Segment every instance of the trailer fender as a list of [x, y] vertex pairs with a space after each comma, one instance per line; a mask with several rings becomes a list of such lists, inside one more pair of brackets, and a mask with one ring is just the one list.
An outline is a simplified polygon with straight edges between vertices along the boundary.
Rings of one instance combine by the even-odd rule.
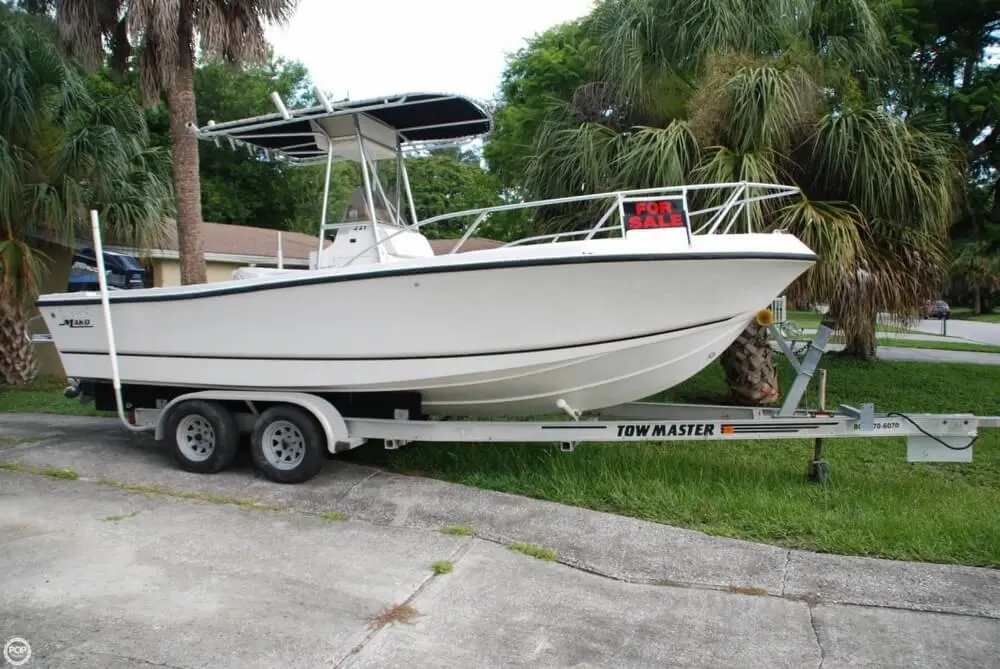
[[228, 390], [205, 390], [178, 396], [165, 405], [160, 412], [156, 425], [155, 434], [156, 441], [164, 438], [170, 410], [179, 403], [193, 399], [246, 402], [256, 414], [253, 402], [285, 403], [297, 406], [310, 412], [317, 420], [327, 440], [327, 448], [332, 454], [353, 448], [361, 440], [351, 440], [344, 418], [334, 406], [319, 396], [306, 393]]

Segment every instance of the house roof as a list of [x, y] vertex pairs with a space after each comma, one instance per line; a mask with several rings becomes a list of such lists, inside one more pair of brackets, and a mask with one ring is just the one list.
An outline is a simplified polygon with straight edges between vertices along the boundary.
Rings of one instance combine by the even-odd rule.
[[[204, 249], [207, 260], [245, 262], [274, 262], [277, 256], [278, 242], [278, 230], [233, 224], [204, 222], [201, 226]], [[281, 234], [283, 261], [307, 265], [310, 253], [317, 250], [318, 240], [315, 235], [285, 231]], [[170, 226], [163, 242], [150, 254], [154, 257], [176, 257], [178, 248], [175, 224]], [[465, 242], [459, 252], [481, 250], [499, 247], [503, 242], [484, 238], [472, 237]], [[430, 239], [430, 245], [436, 254], [448, 253], [458, 239]], [[323, 246], [327, 246], [331, 243], [327, 239]]]

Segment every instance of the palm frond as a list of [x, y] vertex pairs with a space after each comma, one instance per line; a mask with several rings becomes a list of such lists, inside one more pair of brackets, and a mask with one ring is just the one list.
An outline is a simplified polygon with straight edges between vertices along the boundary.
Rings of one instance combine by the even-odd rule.
[[568, 126], [553, 122], [546, 122], [541, 128], [536, 146], [540, 148], [529, 163], [525, 177], [529, 192], [540, 194], [545, 193], [544, 197], [557, 197], [578, 194], [588, 191], [605, 190], [620, 182], [621, 176], [615, 169], [616, 158], [625, 144], [625, 140], [622, 135], [604, 124], [591, 122]]
[[670, 67], [657, 42], [661, 17], [656, 3], [645, 0], [612, 0], [597, 7], [591, 15], [590, 32], [598, 46], [596, 62], [601, 78], [614, 82], [615, 86], [623, 101], [642, 106], [651, 102], [646, 85], [650, 65], [663, 64]]
[[846, 75], [861, 76], [865, 83], [882, 89], [900, 70], [899, 64], [895, 63], [885, 27], [895, 21], [894, 13], [900, 8], [898, 3], [882, 0], [810, 0], [810, 11], [804, 15], [801, 30], [811, 53], [816, 54], [818, 68], [829, 82]]
[[[141, 109], [130, 95], [92, 96], [76, 71], [61, 55], [53, 40], [24, 23], [14, 20], [0, 24], [0, 29], [16, 37], [0, 44], [0, 59], [14, 68], [6, 75], [24, 91], [17, 102], [0, 106], [0, 239], [4, 239], [3, 289], [6, 302], [28, 300], [38, 288], [44, 267], [43, 257], [34, 246], [41, 239], [73, 247], [87, 222], [87, 211], [92, 208], [102, 211], [111, 244], [125, 238], [141, 242], [161, 233], [171, 196], [169, 164], [162, 151], [150, 149], [148, 132]], [[102, 21], [112, 21], [105, 14], [116, 7], [108, 5], [97, 8]]]
[[865, 230], [869, 226], [857, 208], [845, 202], [815, 201], [803, 197], [795, 202], [781, 207], [764, 227], [765, 230], [782, 230], [797, 237], [818, 255], [819, 261], [788, 290], [789, 296], [793, 301], [827, 295], [836, 290], [843, 278], [854, 271], [864, 253]]
[[57, 28], [60, 39], [67, 47], [70, 56], [76, 58], [88, 69], [97, 69], [104, 61], [104, 32], [102, 28], [102, 17], [107, 11], [109, 3], [104, 0], [60, 0], [57, 6]]
[[809, 151], [804, 168], [809, 175], [810, 189], [827, 197], [842, 198], [854, 203], [870, 218], [904, 221], [908, 224], [944, 232], [948, 229], [958, 202], [961, 175], [948, 145], [907, 126], [902, 120], [877, 110], [860, 110], [838, 115], [830, 114], [820, 120], [806, 145]]
[[680, 185], [687, 182], [692, 171], [700, 159], [701, 149], [687, 122], [676, 119], [664, 128], [642, 127], [633, 128], [628, 136], [624, 151], [612, 158], [623, 183], [632, 188], [646, 188], [660, 186]]
[[203, 50], [207, 53], [220, 55], [230, 63], [255, 62], [261, 60], [267, 53], [267, 42], [265, 38], [265, 24], [284, 24], [291, 18], [297, 6], [297, 0], [200, 0], [195, 11], [195, 21]]
[[[747, 182], [772, 184], [786, 182], [782, 166], [783, 157], [776, 152], [767, 149], [754, 152], [738, 153], [725, 146], [713, 146], [703, 151], [702, 160], [691, 173], [691, 183], [712, 184]], [[777, 200], [749, 202], [749, 207], [740, 213], [750, 230], [761, 230], [777, 205]], [[697, 190], [688, 197], [692, 208], [699, 209], [723, 206], [724, 202], [732, 193], [722, 189]], [[757, 191], [749, 188], [748, 193], [752, 197]]]
[[64, 60], [58, 47], [48, 36], [24, 17], [5, 9], [3, 19], [0, 23], [0, 118], [0, 135], [13, 139], [26, 140], [39, 131], [43, 123], [58, 116], [61, 111], [79, 104], [86, 96], [83, 82]]
[[45, 255], [22, 240], [12, 239], [0, 239], [0, 303], [12, 303], [24, 305], [33, 295], [37, 294], [44, 269]]
[[[19, 201], [26, 169], [25, 157], [20, 147], [11, 143], [7, 138], [0, 134], [0, 223], [6, 223], [8, 227], [12, 225]], [[8, 236], [12, 234], [8, 229]], [[0, 233], [5, 232], [1, 228]]]
[[724, 144], [739, 152], [770, 150], [786, 152], [802, 137], [815, 118], [819, 103], [819, 93], [816, 84], [804, 69], [796, 65], [782, 66], [769, 61], [745, 63], [747, 59], [731, 58], [714, 60], [703, 84], [690, 102], [692, 126], [703, 142]]

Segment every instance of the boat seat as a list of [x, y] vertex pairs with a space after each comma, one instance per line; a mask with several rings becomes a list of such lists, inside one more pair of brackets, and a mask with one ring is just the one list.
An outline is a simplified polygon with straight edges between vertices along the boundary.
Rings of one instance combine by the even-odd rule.
[[280, 274], [288, 274], [305, 272], [309, 270], [295, 269], [282, 269], [267, 267], [246, 266], [236, 269], [232, 274], [232, 280], [242, 280], [262, 278]]
[[[407, 230], [394, 236], [383, 244], [388, 256], [400, 259], [408, 259], [434, 257], [435, 253], [427, 238], [420, 231]], [[379, 233], [385, 237], [397, 232], [400, 228], [395, 226], [379, 224]]]

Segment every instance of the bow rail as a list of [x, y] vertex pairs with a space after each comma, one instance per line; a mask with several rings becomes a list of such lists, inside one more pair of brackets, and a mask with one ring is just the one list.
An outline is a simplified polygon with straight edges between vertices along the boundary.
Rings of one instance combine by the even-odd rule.
[[[606, 207], [594, 224], [582, 229], [535, 235], [504, 243], [506, 247], [536, 242], [556, 243], [565, 238], [583, 237], [586, 241], [601, 232], [625, 234], [629, 228], [628, 219], [635, 214], [635, 207], [629, 212], [629, 205], [641, 203], [678, 202], [683, 224], [689, 235], [708, 234], [730, 234], [743, 216], [743, 232], [754, 232], [750, 205], [768, 200], [801, 194], [797, 186], [742, 181], [726, 183], [698, 184], [624, 190], [513, 203], [470, 209], [433, 216], [404, 227], [363, 248], [347, 261], [348, 265], [372, 250], [382, 246], [395, 237], [425, 227], [475, 216], [475, 220], [468, 226], [448, 253], [457, 253], [493, 214], [523, 210], [537, 210], [547, 207], [575, 204], [591, 204], [607, 201]], [[693, 194], [718, 199], [723, 194], [724, 202], [689, 211], [689, 197]], [[618, 220], [613, 224], [607, 224], [617, 212]], [[751, 195], [751, 189], [758, 189], [765, 192]], [[588, 216], [588, 212], [579, 212], [578, 217]]]

